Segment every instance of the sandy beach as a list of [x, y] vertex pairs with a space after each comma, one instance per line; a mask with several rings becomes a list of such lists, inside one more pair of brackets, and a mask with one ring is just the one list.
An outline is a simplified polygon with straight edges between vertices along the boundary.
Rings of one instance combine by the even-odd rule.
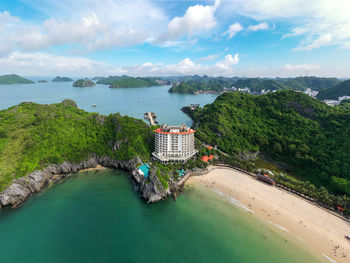
[[101, 170], [106, 169], [106, 168], [100, 165], [98, 165], [95, 167], [84, 169], [79, 170], [79, 172], [83, 172], [97, 170]]
[[191, 177], [186, 184], [203, 184], [210, 189], [223, 194], [234, 198], [241, 202], [245, 208], [252, 216], [256, 216], [271, 224], [278, 231], [283, 231], [296, 237], [305, 245], [322, 254], [332, 262], [345, 263], [350, 261], [350, 241], [343, 236], [350, 233], [350, 223], [347, 222], [321, 208], [283, 190], [278, 189], [255, 179], [241, 172], [229, 168], [215, 167], [210, 167], [210, 171], [207, 175]]

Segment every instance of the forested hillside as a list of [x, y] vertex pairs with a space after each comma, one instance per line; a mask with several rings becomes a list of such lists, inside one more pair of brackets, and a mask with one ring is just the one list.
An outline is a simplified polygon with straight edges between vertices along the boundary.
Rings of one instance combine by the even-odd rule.
[[335, 86], [321, 91], [319, 93], [317, 96], [317, 98], [322, 100], [327, 99], [338, 99], [338, 97], [343, 96], [350, 96], [350, 80], [349, 80], [342, 82]]
[[73, 101], [67, 100], [61, 103], [48, 105], [30, 103], [23, 103], [0, 112], [0, 193], [13, 178], [22, 176], [35, 170], [44, 168], [49, 164], [60, 164], [65, 161], [78, 162], [86, 159], [92, 153], [102, 156], [106, 156], [123, 161], [139, 156], [144, 160], [148, 159], [153, 148], [153, 133], [150, 127], [140, 120], [118, 114], [113, 114], [106, 116], [86, 112], [77, 108]]
[[333, 192], [350, 195], [350, 109], [345, 105], [333, 107], [329, 106], [304, 94], [291, 91], [281, 91], [265, 95], [257, 96], [235, 92], [225, 93], [217, 98], [215, 102], [195, 111], [193, 115], [197, 127], [197, 136], [202, 140], [218, 147], [227, 153], [234, 154], [245, 152], [255, 152], [259, 151], [270, 158], [283, 162], [291, 168], [293, 172], [305, 180], [308, 180], [319, 186], [323, 185]]
[[197, 76], [193, 76], [192, 78], [188, 78], [182, 79], [180, 83], [175, 83], [169, 92], [178, 93], [185, 93], [194, 94], [202, 92], [213, 91], [219, 92], [224, 90], [224, 88], [230, 89], [231, 87], [240, 88], [249, 88], [252, 92], [259, 93], [263, 90], [296, 90], [303, 91], [309, 88], [310, 89], [318, 91], [325, 89], [334, 87], [336, 84], [340, 83], [340, 80], [333, 78], [306, 77], [288, 78], [277, 78], [273, 79], [265, 78], [229, 78], [217, 77], [217, 78], [205, 76], [201, 77]]
[[135, 77], [137, 78], [126, 76], [111, 76], [106, 78], [102, 78], [96, 82], [100, 84], [110, 85], [110, 88], [122, 88], [141, 87], [146, 87], [163, 85], [165, 84], [161, 81], [160, 81], [155, 78], [149, 78]]

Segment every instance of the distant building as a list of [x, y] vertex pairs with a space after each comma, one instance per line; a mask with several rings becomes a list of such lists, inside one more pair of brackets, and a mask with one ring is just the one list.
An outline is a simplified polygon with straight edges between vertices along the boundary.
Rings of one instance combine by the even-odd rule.
[[314, 98], [316, 98], [316, 97], [318, 93], [318, 91], [311, 90], [310, 88], [309, 88], [305, 90], [304, 93]]
[[338, 105], [340, 102], [341, 101], [335, 100], [324, 100], [324, 101], [327, 105], [334, 106]]
[[186, 162], [198, 152], [194, 146], [194, 136], [195, 130], [192, 129], [183, 124], [179, 126], [172, 126], [162, 125], [159, 129], [154, 130], [155, 134], [155, 149], [152, 154], [155, 159], [163, 163], [174, 162]]
[[343, 100], [345, 100], [350, 99], [350, 96], [340, 96], [342, 97], [338, 97], [338, 101], [341, 102]]

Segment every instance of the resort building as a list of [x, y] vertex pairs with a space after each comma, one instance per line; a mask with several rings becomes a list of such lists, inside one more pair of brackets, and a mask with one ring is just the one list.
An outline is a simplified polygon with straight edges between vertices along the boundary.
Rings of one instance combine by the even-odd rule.
[[155, 150], [152, 154], [155, 159], [163, 163], [174, 162], [186, 162], [198, 152], [194, 146], [194, 136], [195, 130], [192, 129], [183, 124], [180, 126], [172, 126], [162, 125], [159, 129], [154, 130], [155, 134]]

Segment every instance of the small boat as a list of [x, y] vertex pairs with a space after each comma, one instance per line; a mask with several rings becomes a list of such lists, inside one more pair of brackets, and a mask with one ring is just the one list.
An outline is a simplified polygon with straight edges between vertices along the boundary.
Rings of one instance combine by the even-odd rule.
[[350, 234], [349, 234], [345, 236], [346, 238], [350, 240]]
[[92, 104], [92, 107], [97, 107], [97, 105], [96, 104]]

